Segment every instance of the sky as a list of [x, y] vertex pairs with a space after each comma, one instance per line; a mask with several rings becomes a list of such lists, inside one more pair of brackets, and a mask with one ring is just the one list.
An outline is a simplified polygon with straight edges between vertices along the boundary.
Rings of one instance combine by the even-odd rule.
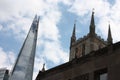
[[36, 14], [40, 16], [39, 28], [38, 33], [38, 37], [36, 53], [35, 60], [34, 69], [33, 80], [34, 80], [40, 69], [41, 70], [45, 62], [45, 66], [46, 70], [47, 70], [54, 67], [69, 61], [69, 53], [70, 39], [75, 21], [76, 19], [76, 33], [77, 39], [81, 38], [89, 32], [89, 28], [91, 16], [94, 7], [95, 17], [96, 33], [100, 36], [105, 40], [107, 40], [108, 30], [108, 26], [110, 23], [113, 40], [114, 43], [120, 41], [120, 5], [120, 0], [0, 0], [0, 59], [1, 57], [0, 64], [0, 68], [6, 67], [6, 68], [10, 70], [12, 69], [18, 54], [26, 37], [33, 20], [33, 19]]

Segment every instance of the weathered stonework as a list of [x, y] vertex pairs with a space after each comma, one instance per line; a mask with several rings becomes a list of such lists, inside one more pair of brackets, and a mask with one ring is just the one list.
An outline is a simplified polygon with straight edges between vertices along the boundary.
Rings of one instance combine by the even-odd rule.
[[80, 56], [85, 55], [89, 53], [94, 50], [94, 51], [104, 47], [107, 45], [105, 41], [99, 39], [101, 38], [97, 38], [97, 34], [96, 37], [95, 37], [91, 39], [91, 38], [89, 35], [80, 40], [77, 40], [72, 46], [70, 50], [70, 60], [74, 59], [76, 54], [77, 58], [82, 57]]
[[[75, 32], [75, 28], [73, 30], [74, 35], [73, 33], [71, 39], [70, 51], [70, 55], [69, 59], [71, 62], [72, 59], [82, 57], [80, 56], [85, 55], [91, 52], [91, 51], [95, 51], [106, 46], [107, 46], [107, 42], [106, 42], [100, 37], [95, 33], [95, 28], [94, 17], [94, 13], [92, 13], [90, 26], [90, 30], [88, 34], [87, 35], [87, 36], [82, 37], [84, 38], [78, 38], [80, 39], [76, 40]], [[75, 25], [73, 26], [75, 27]]]
[[94, 51], [90, 53], [79, 58], [73, 59], [73, 60], [66, 63], [53, 68], [48, 70], [44, 72], [39, 72], [38, 76], [37, 76], [36, 80], [97, 80], [96, 78], [98, 74], [102, 73], [103, 72], [107, 72], [108, 74], [108, 79], [106, 80], [120, 80], [120, 75], [119, 77], [120, 71], [120, 42], [117, 43], [106, 47], [105, 47], [96, 51]]
[[109, 28], [109, 29], [107, 41], [105, 41], [95, 33], [94, 15], [94, 12], [92, 12], [91, 22], [90, 27], [90, 32], [85, 36], [84, 37], [77, 40], [76, 41], [75, 30], [75, 23], [74, 26], [73, 33], [71, 38], [70, 49], [70, 55], [69, 62], [63, 64], [48, 70], [44, 71], [45, 72], [40, 71], [36, 78], [36, 80], [120, 80], [120, 60], [120, 42], [113, 44], [112, 42], [112, 38], [110, 29], [110, 25]]

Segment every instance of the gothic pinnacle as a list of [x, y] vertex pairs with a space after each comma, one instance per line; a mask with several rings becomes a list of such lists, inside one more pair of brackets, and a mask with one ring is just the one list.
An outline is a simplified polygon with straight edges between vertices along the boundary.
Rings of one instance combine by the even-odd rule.
[[111, 33], [110, 25], [109, 23], [108, 35], [107, 41], [108, 45], [112, 44], [113, 42], [112, 36]]
[[94, 9], [93, 9], [91, 18], [90, 27], [90, 33], [89, 31], [90, 35], [95, 35], [95, 28], [94, 15]]

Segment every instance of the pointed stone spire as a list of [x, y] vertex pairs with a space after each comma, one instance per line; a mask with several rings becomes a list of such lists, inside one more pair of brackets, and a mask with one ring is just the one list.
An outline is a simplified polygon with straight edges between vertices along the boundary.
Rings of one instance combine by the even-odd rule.
[[45, 70], [45, 62], [43, 65], [42, 72], [46, 71]]
[[72, 37], [75, 37], [76, 35], [76, 24], [74, 22], [73, 34], [72, 32]]
[[71, 46], [73, 42], [74, 43], [76, 40], [76, 21], [75, 21], [73, 30], [71, 38]]
[[36, 15], [31, 26], [27, 36], [19, 53], [16, 61], [12, 71], [10, 75], [9, 80], [32, 80], [33, 72], [34, 65], [34, 61], [36, 49], [37, 35], [38, 31], [39, 17]]
[[90, 30], [89, 34], [92, 36], [96, 35], [95, 34], [95, 28], [94, 15], [94, 10], [93, 8], [91, 19], [90, 26]]
[[110, 25], [109, 23], [108, 35], [107, 41], [108, 45], [112, 44], [113, 42], [112, 36], [111, 33]]

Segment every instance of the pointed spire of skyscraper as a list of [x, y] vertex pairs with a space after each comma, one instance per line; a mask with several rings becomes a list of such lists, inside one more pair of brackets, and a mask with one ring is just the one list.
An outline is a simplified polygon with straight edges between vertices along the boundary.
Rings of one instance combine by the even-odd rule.
[[76, 19], [74, 25], [74, 26], [71, 38], [71, 44], [70, 44], [71, 46], [73, 42], [74, 43], [76, 40]]
[[111, 33], [110, 25], [109, 23], [108, 35], [107, 41], [108, 45], [112, 44], [113, 42], [112, 36]]
[[95, 35], [95, 28], [94, 15], [94, 10], [93, 8], [91, 19], [90, 26], [90, 30], [89, 34], [92, 36]]
[[36, 48], [37, 36], [38, 31], [39, 17], [36, 15], [34, 19], [30, 29], [26, 38], [21, 49], [19, 53], [16, 61], [10, 76], [9, 80], [32, 80], [33, 73], [34, 61]]

